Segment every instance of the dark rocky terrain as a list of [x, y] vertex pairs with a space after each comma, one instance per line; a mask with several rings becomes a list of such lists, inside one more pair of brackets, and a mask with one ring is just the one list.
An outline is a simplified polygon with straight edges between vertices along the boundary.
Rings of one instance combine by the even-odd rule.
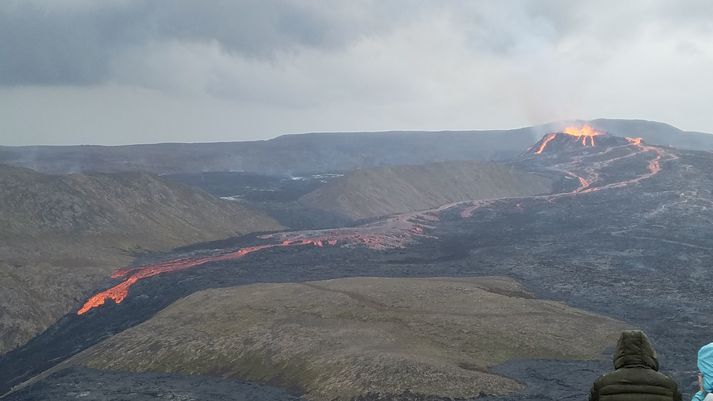
[[[550, 176], [556, 182], [554, 194], [450, 204], [433, 210], [385, 219], [360, 227], [338, 230], [292, 232], [266, 237], [251, 236], [179, 249], [172, 255], [146, 255], [135, 262], [150, 266], [106, 281], [105, 289], [119, 284], [128, 277], [139, 277], [119, 304], [109, 301], [80, 315], [72, 312], [21, 348], [0, 357], [0, 388], [3, 392], [119, 332], [145, 321], [178, 299], [203, 289], [228, 287], [261, 282], [296, 282], [358, 276], [388, 277], [479, 276], [500, 275], [518, 279], [537, 297], [562, 301], [571, 306], [609, 316], [646, 330], [657, 348], [664, 371], [674, 374], [684, 390], [684, 398], [691, 395], [695, 352], [699, 346], [710, 341], [709, 319], [713, 296], [706, 286], [713, 278], [713, 155], [709, 153], [653, 146], [634, 138], [605, 138], [585, 139], [582, 147], [569, 146], [570, 141], [583, 141], [558, 134], [551, 140], [544, 139], [522, 155], [516, 164], [521, 169]], [[547, 400], [585, 397], [591, 379], [606, 366], [606, 362], [577, 363], [548, 360], [531, 360], [491, 368], [529, 385], [517, 399]], [[194, 262], [168, 263], [180, 267], [142, 278], [143, 271], [152, 271], [160, 259], [184, 257]], [[27, 384], [41, 390], [57, 379], [40, 377]], [[256, 245], [265, 247], [245, 255], [229, 251]], [[21, 389], [5, 398], [18, 400], [27, 390]], [[143, 376], [126, 375], [127, 385]], [[429, 399], [429, 394], [404, 399]], [[365, 399], [381, 399], [367, 394]]]
[[[281, 136], [267, 141], [214, 143], [177, 143], [119, 146], [50, 146], [0, 147], [0, 163], [26, 167], [53, 174], [90, 171], [116, 172], [141, 170], [161, 174], [237, 171], [271, 175], [299, 175], [392, 165], [409, 165], [452, 160], [510, 160], [546, 133], [557, 130], [573, 122], [554, 123], [510, 130], [425, 132], [319, 133]], [[641, 137], [649, 143], [677, 147], [684, 149], [713, 150], [713, 137], [703, 133], [683, 131], [667, 124], [641, 120], [624, 120], [598, 119], [589, 122], [593, 127], [616, 135]]]
[[57, 401], [67, 401], [81, 399], [96, 401], [111, 401], [124, 400], [139, 401], [162, 400], [185, 400], [218, 401], [226, 400], [226, 396], [235, 401], [261, 401], [265, 400], [284, 401], [297, 401], [302, 399], [279, 388], [234, 380], [223, 380], [219, 378], [171, 374], [128, 374], [120, 372], [110, 372], [78, 367], [72, 367], [49, 376], [47, 380], [13, 394], [13, 399], [24, 401], [32, 401], [42, 399]]

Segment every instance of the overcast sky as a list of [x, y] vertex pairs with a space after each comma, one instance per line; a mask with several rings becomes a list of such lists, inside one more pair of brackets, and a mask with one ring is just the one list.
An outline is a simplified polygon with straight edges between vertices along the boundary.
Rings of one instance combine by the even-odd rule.
[[512, 128], [555, 120], [579, 118], [640, 118], [667, 122], [686, 130], [713, 131], [713, 1], [562, 1], [274, 0], [1, 0], [0, 5], [0, 144], [111, 144], [180, 141], [216, 141], [270, 138], [285, 133], [326, 131], [421, 130]]

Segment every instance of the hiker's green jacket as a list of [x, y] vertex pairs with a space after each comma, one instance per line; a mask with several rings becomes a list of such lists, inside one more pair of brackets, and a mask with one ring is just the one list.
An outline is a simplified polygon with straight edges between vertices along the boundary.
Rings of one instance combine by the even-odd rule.
[[681, 401], [682, 396], [675, 381], [662, 373], [658, 372], [658, 362], [654, 351], [647, 337], [643, 332], [637, 330], [623, 331], [618, 343], [614, 357], [614, 363], [615, 371], [605, 374], [596, 380], [590, 392], [590, 401]]

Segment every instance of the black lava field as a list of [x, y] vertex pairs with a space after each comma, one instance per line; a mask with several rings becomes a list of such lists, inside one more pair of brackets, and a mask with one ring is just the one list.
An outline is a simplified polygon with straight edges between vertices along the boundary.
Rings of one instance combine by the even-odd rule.
[[[645, 330], [654, 341], [664, 371], [675, 376], [687, 396], [693, 388], [696, 347], [710, 340], [710, 306], [713, 302], [713, 218], [713, 154], [650, 146], [634, 138], [606, 137], [573, 147], [566, 136], [542, 141], [511, 163], [527, 170], [556, 178], [558, 191], [550, 195], [456, 203], [433, 210], [386, 218], [363, 226], [248, 236], [180, 249], [170, 254], [147, 256], [135, 261], [135, 269], [107, 279], [106, 286], [84, 296], [86, 301], [137, 276], [126, 288], [125, 297], [117, 301], [111, 296], [77, 314], [86, 304], [78, 304], [76, 310], [22, 347], [0, 357], [0, 394], [52, 368], [95, 343], [144, 321], [179, 298], [200, 290], [262, 282], [291, 282], [355, 276], [412, 277], [506, 275], [521, 281], [536, 295], [623, 320]], [[524, 361], [500, 366], [499, 371], [529, 385], [527, 394], [517, 395], [518, 399], [552, 399], [581, 398], [591, 379], [606, 366], [599, 362]], [[52, 388], [52, 370], [34, 383], [6, 397], [10, 400], [25, 400], [30, 389], [41, 394]], [[97, 371], [75, 369], [70, 372], [77, 394], [96, 383]], [[155, 274], [140, 273], [157, 264], [169, 265], [177, 259], [188, 260], [180, 269], [166, 268]], [[278, 389], [260, 389], [263, 399], [289, 399]], [[137, 389], [147, 383], [127, 374], [116, 378]], [[242, 248], [258, 246], [259, 250], [229, 258]]]

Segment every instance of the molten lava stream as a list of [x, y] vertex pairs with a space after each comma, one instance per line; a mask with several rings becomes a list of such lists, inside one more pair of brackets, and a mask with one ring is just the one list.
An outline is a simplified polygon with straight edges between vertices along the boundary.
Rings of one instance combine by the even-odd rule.
[[596, 192], [607, 189], [620, 188], [634, 184], [658, 174], [661, 170], [661, 163], [666, 155], [667, 160], [673, 160], [679, 157], [660, 148], [643, 144], [642, 138], [631, 138], [629, 137], [625, 139], [633, 146], [639, 150], [634, 153], [608, 160], [604, 165], [609, 165], [614, 161], [646, 153], [653, 153], [655, 157], [648, 161], [647, 166], [648, 172], [631, 179], [610, 183], [596, 187], [591, 187], [583, 188], [577, 193], [587, 193]]
[[[76, 314], [81, 315], [104, 304], [108, 298], [119, 304], [126, 298], [130, 287], [140, 280], [169, 272], [179, 271], [214, 262], [239, 259], [251, 253], [275, 247], [308, 246], [322, 247], [327, 246], [361, 246], [378, 250], [403, 247], [414, 237], [430, 237], [424, 233], [424, 224], [438, 219], [437, 212], [453, 207], [469, 204], [461, 213], [461, 217], [471, 217], [475, 210], [489, 205], [498, 200], [483, 200], [472, 202], [457, 202], [429, 211], [408, 213], [397, 215], [383, 221], [353, 228], [276, 233], [259, 237], [271, 243], [242, 248], [229, 252], [195, 258], [182, 258], [134, 268], [123, 268], [114, 272], [110, 277], [115, 278], [127, 277], [122, 282], [89, 298]], [[677, 157], [657, 147], [644, 145], [640, 138], [627, 138], [628, 142], [639, 149], [639, 153], [652, 152], [656, 155], [648, 164], [648, 172], [632, 179], [596, 187], [590, 187], [598, 180], [596, 172], [585, 178], [569, 171], [561, 170], [579, 181], [579, 187], [570, 192], [532, 197], [553, 200], [561, 197], [626, 186], [650, 177], [659, 172], [664, 155], [668, 156], [670, 160]], [[565, 128], [565, 134], [583, 138], [581, 143], [586, 145], [587, 141], [594, 147], [595, 141], [594, 137], [601, 134], [586, 126], [581, 128]], [[544, 138], [535, 153], [540, 154], [557, 135], [548, 133]]]
[[270, 242], [265, 244], [242, 248], [230, 252], [194, 258], [181, 258], [144, 266], [119, 269], [112, 274], [112, 278], [127, 277], [122, 282], [89, 298], [83, 306], [76, 313], [81, 316], [90, 310], [105, 304], [108, 298], [119, 304], [127, 297], [129, 288], [140, 280], [165, 273], [179, 271], [214, 262], [240, 259], [244, 256], [262, 250], [279, 247], [312, 246], [316, 247], [335, 246], [362, 246], [372, 249], [380, 250], [405, 246], [414, 237], [427, 237], [418, 220], [428, 220], [430, 217], [413, 214], [393, 217], [382, 222], [355, 228], [328, 230], [318, 230], [280, 233], [262, 236], [261, 239]]
[[129, 274], [128, 278], [113, 287], [98, 293], [91, 297], [77, 312], [78, 315], [82, 315], [92, 309], [103, 305], [107, 299], [112, 299], [116, 304], [120, 303], [127, 297], [129, 288], [141, 279], [151, 277], [165, 273], [179, 271], [195, 267], [206, 263], [238, 259], [251, 253], [270, 248], [291, 246], [310, 245], [322, 247], [325, 243], [331, 245], [336, 245], [335, 241], [324, 241], [317, 239], [311, 240], [284, 241], [281, 243], [260, 245], [242, 248], [227, 253], [196, 258], [184, 258], [157, 263], [136, 268], [126, 268], [117, 270], [111, 277], [114, 278], [122, 277]]
[[552, 133], [545, 135], [539, 147], [535, 152], [535, 154], [541, 154], [545, 149], [549, 143], [550, 142], [556, 138], [556, 134]]

